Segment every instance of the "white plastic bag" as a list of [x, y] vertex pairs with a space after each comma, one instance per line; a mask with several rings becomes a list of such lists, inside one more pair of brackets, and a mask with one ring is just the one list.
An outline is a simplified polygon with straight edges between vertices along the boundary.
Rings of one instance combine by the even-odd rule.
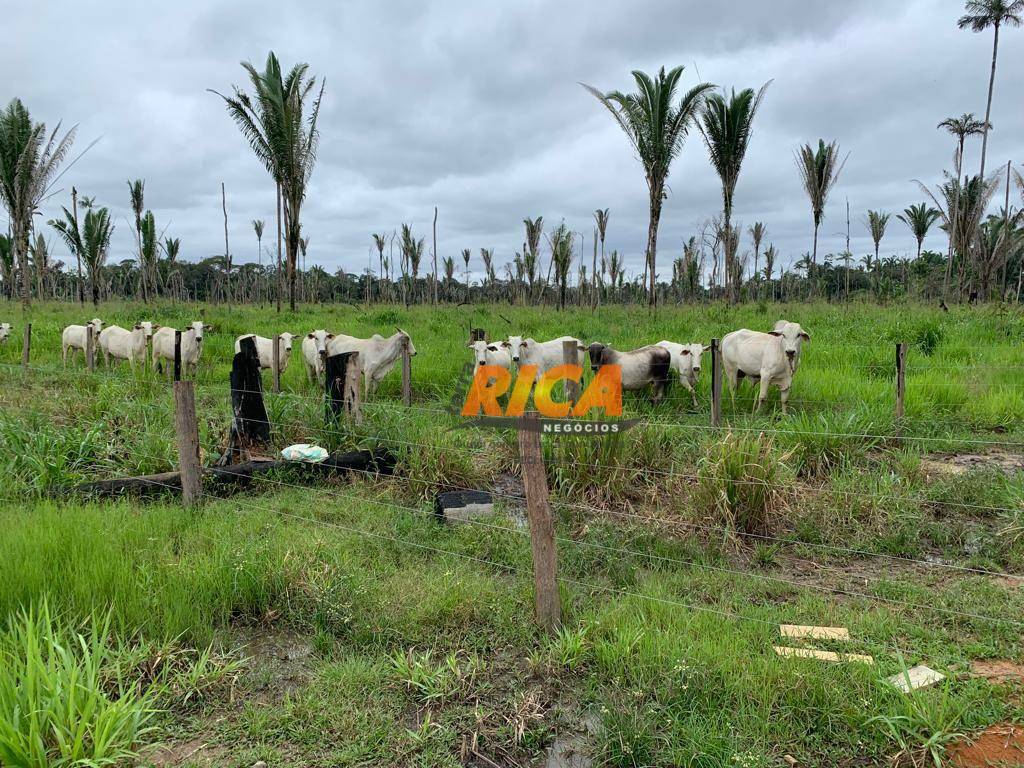
[[285, 460], [318, 463], [324, 461], [328, 456], [328, 451], [322, 447], [308, 444], [297, 444], [286, 447], [281, 451], [281, 455]]

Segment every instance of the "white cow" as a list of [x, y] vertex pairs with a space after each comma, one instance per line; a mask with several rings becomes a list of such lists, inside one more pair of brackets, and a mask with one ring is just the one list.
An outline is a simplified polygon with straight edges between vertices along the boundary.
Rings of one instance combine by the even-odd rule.
[[0, 343], [5, 342], [9, 338], [12, 328], [11, 323], [4, 322], [0, 324]]
[[679, 374], [679, 381], [682, 386], [691, 393], [694, 407], [699, 406], [694, 388], [699, 378], [701, 367], [701, 354], [711, 348], [698, 343], [682, 344], [664, 340], [656, 344], [668, 350], [671, 356], [671, 368]]
[[511, 354], [512, 360], [520, 368], [526, 365], [537, 365], [536, 377], [538, 381], [545, 372], [564, 363], [563, 341], [572, 341], [576, 343], [578, 351], [587, 351], [581, 341], [571, 336], [564, 336], [544, 342], [538, 342], [531, 338], [524, 338], [520, 336], [510, 336], [507, 343]]
[[774, 385], [779, 388], [782, 411], [786, 413], [788, 399], [793, 377], [799, 364], [802, 341], [810, 342], [810, 336], [796, 323], [780, 321], [771, 332], [765, 333], [743, 329], [727, 334], [722, 340], [722, 358], [726, 377], [733, 400], [740, 380], [745, 377], [761, 386], [754, 410], [759, 410], [765, 401], [770, 387]]
[[492, 343], [481, 340], [468, 343], [467, 347], [473, 351], [475, 366], [492, 365], [499, 366], [507, 370], [511, 370], [512, 364], [512, 358], [509, 348], [508, 342]]
[[[236, 338], [235, 347], [235, 354], [241, 352], [241, 340], [247, 338], [254, 338], [261, 369], [271, 369], [273, 361], [273, 339], [251, 334], [246, 334]], [[287, 366], [293, 346], [294, 334], [286, 332], [279, 334], [280, 338], [278, 354], [278, 361], [279, 371], [283, 373]]]
[[116, 359], [128, 360], [133, 371], [137, 361], [145, 367], [146, 349], [146, 332], [142, 325], [137, 323], [131, 331], [115, 325], [103, 329], [99, 336], [99, 346], [103, 353], [105, 366], [109, 369], [111, 356]]
[[333, 356], [341, 353], [354, 351], [359, 352], [364, 384], [364, 395], [367, 396], [375, 391], [380, 382], [392, 369], [401, 356], [403, 342], [408, 342], [410, 356], [416, 356], [416, 350], [408, 334], [398, 328], [396, 333], [386, 338], [377, 333], [369, 339], [365, 339], [338, 334], [327, 343], [327, 356]]
[[[201, 354], [204, 331], [213, 331], [213, 326], [206, 325], [201, 321], [193, 321], [187, 329], [181, 332], [181, 361], [183, 372], [187, 372], [191, 368], [193, 373], [197, 372], [199, 358]], [[153, 335], [152, 364], [154, 370], [159, 370], [163, 361], [168, 361], [168, 377], [173, 376], [175, 329], [166, 326], [158, 329]]]
[[618, 365], [620, 369], [622, 387], [623, 391], [635, 391], [652, 386], [652, 401], [659, 402], [664, 396], [670, 383], [671, 357], [670, 352], [661, 346], [649, 345], [630, 351], [620, 352], [607, 345], [595, 342], [590, 345], [588, 349], [592, 371], [596, 373], [602, 365]]
[[310, 332], [304, 337], [301, 346], [308, 380], [312, 383], [323, 378], [325, 371], [325, 360], [327, 353], [327, 343], [335, 338], [334, 334], [322, 329]]
[[[73, 363], [76, 350], [81, 350], [84, 358], [87, 340], [87, 325], [69, 325], [62, 331], [62, 361], [65, 368], [68, 360], [68, 353], [70, 350]], [[94, 345], [98, 343], [98, 338], [103, 326], [103, 321], [98, 318], [94, 318], [87, 324], [93, 328]]]
[[142, 321], [136, 324], [145, 330], [145, 337], [147, 340], [152, 339], [154, 332], [160, 329], [161, 325], [148, 321]]

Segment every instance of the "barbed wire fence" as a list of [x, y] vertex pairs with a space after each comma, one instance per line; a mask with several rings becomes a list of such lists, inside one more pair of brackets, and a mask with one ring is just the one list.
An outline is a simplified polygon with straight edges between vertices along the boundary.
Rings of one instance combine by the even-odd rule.
[[[559, 581], [596, 592], [603, 591], [657, 601], [694, 611], [705, 611], [736, 620], [756, 619], [733, 612], [582, 581], [558, 573], [557, 554], [560, 548], [587, 547], [600, 550], [608, 556], [623, 555], [754, 580], [789, 589], [810, 590], [913, 611], [944, 615], [948, 620], [988, 623], [1002, 628], [1020, 629], [1024, 622], [936, 604], [893, 599], [861, 589], [826, 586], [577, 539], [556, 533], [555, 507], [593, 514], [607, 514], [644, 523], [664, 523], [659, 517], [561, 500], [551, 500], [547, 469], [552, 466], [573, 470], [573, 464], [544, 454], [538, 414], [527, 411], [517, 432], [518, 465], [523, 481], [522, 494], [493, 489], [489, 493], [526, 510], [526, 530], [472, 518], [463, 522], [530, 538], [536, 621], [547, 633], [557, 630], [561, 621]], [[196, 382], [182, 377], [181, 337], [177, 332], [171, 370], [178, 483], [151, 477], [151, 484], [182, 495], [184, 505], [195, 506], [203, 500], [203, 468], [200, 464]], [[351, 427], [363, 424], [364, 410], [398, 405], [379, 401], [363, 402], [361, 395], [362, 371], [358, 352], [346, 353], [340, 379], [328, 380], [316, 406], [325, 408], [325, 425], [316, 429], [351, 435]], [[855, 548], [804, 542], [784, 537], [689, 521], [676, 521], [678, 525], [783, 546], [801, 546], [847, 556], [878, 558], [919, 568], [993, 578], [1018, 579], [1016, 574], [934, 560], [883, 554]], [[905, 411], [906, 343], [895, 344], [892, 434], [822, 432], [812, 433], [856, 439], [926, 441], [938, 444], [964, 442], [963, 438], [905, 435], [901, 429]], [[711, 424], [696, 424], [645, 418], [638, 423], [650, 427], [733, 431], [738, 429], [773, 434], [807, 434], [806, 430], [730, 426], [723, 422], [721, 410], [721, 356], [716, 339], [712, 344]], [[398, 537], [286, 512], [280, 514], [298, 520], [345, 529], [352, 533], [449, 556], [464, 557], [484, 565], [525, 576], [522, 569]], [[264, 391], [260, 377], [255, 388], [231, 386], [232, 398], [273, 396], [296, 399], [308, 398], [302, 393], [282, 391], [280, 384], [279, 337], [275, 337], [270, 392]], [[451, 409], [412, 403], [412, 363], [407, 344], [400, 353], [402, 407], [431, 415], [453, 417]], [[890, 494], [883, 497], [895, 503], [933, 504], [947, 508], [1012, 514], [1017, 508]], [[31, 326], [25, 326], [21, 366], [23, 372], [80, 376], [80, 371], [31, 365]], [[115, 373], [96, 371], [96, 341], [88, 331], [85, 350], [87, 371], [119, 380]], [[426, 451], [437, 447], [381, 432], [378, 441]], [[693, 482], [710, 476], [671, 470], [643, 469], [655, 476]], [[423, 509], [361, 496], [358, 501], [417, 514]], [[254, 476], [257, 482], [278, 487], [297, 488], [307, 487], [270, 476]], [[309, 429], [309, 424], [271, 420], [248, 419], [264, 426]], [[1024, 448], [1024, 442], [965, 439], [969, 442]], [[566, 365], [579, 365], [575, 343], [563, 351]], [[488, 449], [463, 446], [449, 448], [483, 456]], [[581, 396], [579, 386], [565, 390], [571, 403]], [[631, 472], [621, 466], [590, 463], [595, 468]], [[717, 478], [740, 484], [765, 484], [760, 480]], [[374, 470], [353, 468], [346, 470], [377, 477]], [[422, 481], [410, 476], [401, 479], [412, 488]], [[452, 490], [478, 490], [455, 483], [447, 483]], [[822, 492], [851, 495], [851, 491], [828, 489]], [[232, 475], [230, 464], [217, 472]], [[846, 575], [841, 569], [830, 569], [839, 577]], [[240, 418], [236, 408], [231, 420]]]

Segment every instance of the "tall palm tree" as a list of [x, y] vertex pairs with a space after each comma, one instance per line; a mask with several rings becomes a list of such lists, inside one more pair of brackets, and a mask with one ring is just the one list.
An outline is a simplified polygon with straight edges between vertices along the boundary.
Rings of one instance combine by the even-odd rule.
[[535, 300], [534, 290], [538, 275], [540, 242], [543, 230], [543, 216], [533, 219], [527, 218], [523, 220], [526, 233], [526, 249], [524, 253], [524, 266], [528, 279], [531, 298]]
[[44, 123], [33, 123], [28, 111], [19, 99], [14, 98], [0, 115], [0, 200], [7, 211], [10, 223], [14, 257], [21, 275], [21, 295], [23, 307], [27, 308], [31, 302], [31, 276], [28, 264], [29, 240], [33, 216], [59, 177], [58, 169], [70, 152], [76, 131], [74, 126], [61, 136], [61, 124], [48, 134]]
[[[600, 242], [602, 273], [605, 262], [605, 243], [607, 227], [609, 219], [610, 210], [609, 208], [595, 210], [594, 215], [597, 228], [597, 234]], [[596, 307], [599, 302], [597, 262], [595, 257], [595, 261], [592, 267], [593, 295], [593, 306]]]
[[[140, 265], [142, 285], [145, 286], [151, 275], [155, 275], [159, 244], [154, 215], [151, 211], [147, 210], [141, 219], [139, 227], [140, 247]], [[154, 294], [156, 293], [154, 284]]]
[[675, 96], [684, 67], [678, 66], [666, 73], [663, 66], [654, 79], [638, 69], [631, 72], [637, 86], [637, 93], [626, 94], [619, 91], [601, 92], [589, 85], [582, 85], [606, 107], [625, 134], [644, 168], [649, 192], [649, 222], [645, 260], [649, 274], [648, 304], [652, 309], [656, 303], [656, 255], [658, 230], [671, 163], [681, 152], [685, 138], [696, 119], [707, 93], [714, 86], [709, 83], [701, 83], [691, 89], [676, 101]]
[[80, 255], [86, 266], [93, 305], [98, 306], [99, 296], [99, 283], [102, 269], [107, 257], [112, 233], [114, 228], [107, 208], [89, 207], [86, 212], [81, 230], [79, 229], [73, 213], [63, 207], [64, 218], [48, 222], [59, 234], [70, 251]]
[[262, 239], [265, 229], [265, 220], [256, 219], [251, 222], [258, 241], [258, 260], [257, 262], [258, 266], [262, 266]]
[[471, 257], [471, 249], [465, 247], [461, 253], [464, 264], [465, 273], [466, 293], [467, 301], [469, 300], [470, 290], [470, 282], [469, 265]]
[[407, 298], [411, 295], [416, 283], [420, 263], [425, 245], [424, 237], [416, 240], [411, 229], [411, 225], [403, 223], [401, 229], [401, 240], [400, 244], [403, 260], [411, 270], [411, 282]]
[[144, 198], [144, 179], [126, 181], [130, 194], [130, 206], [133, 213], [138, 263], [139, 265], [141, 295], [144, 303], [148, 303], [147, 278], [146, 261], [143, 252], [142, 229], [143, 213], [145, 209]]
[[759, 263], [760, 247], [767, 232], [767, 226], [762, 222], [758, 221], [749, 227], [748, 232], [751, 237], [754, 249], [754, 261], [755, 261], [753, 273], [757, 277], [759, 274]]
[[[949, 232], [958, 266], [958, 276], [962, 277], [966, 270], [966, 265], [979, 235], [979, 228], [989, 204], [999, 184], [998, 173], [983, 181], [978, 175], [960, 180], [945, 172], [945, 183], [938, 186], [934, 192], [918, 180], [917, 185], [931, 200], [933, 205], [939, 210], [945, 228]], [[959, 291], [964, 288], [961, 280]]]
[[812, 265], [816, 266], [818, 232], [823, 216], [828, 197], [838, 179], [848, 157], [840, 161], [838, 144], [835, 140], [826, 145], [820, 138], [817, 151], [809, 144], [802, 145], [796, 152], [796, 162], [803, 186], [811, 203], [814, 226], [813, 245], [811, 256]]
[[917, 247], [917, 258], [920, 259], [924, 239], [933, 223], [941, 216], [940, 212], [923, 201], [922, 203], [912, 205], [904, 210], [903, 214], [898, 214], [897, 218], [908, 226], [916, 239]]
[[556, 279], [559, 289], [559, 309], [564, 309], [567, 289], [568, 276], [573, 257], [574, 234], [563, 221], [554, 231], [549, 240], [552, 253], [552, 263], [554, 264]]
[[[737, 93], [734, 88], [727, 99], [725, 92], [709, 94], [704, 103], [699, 124], [712, 165], [721, 180], [723, 201], [723, 214], [722, 231], [733, 234], [732, 220], [733, 200], [739, 175], [752, 133], [753, 122], [770, 81], [756, 92], [750, 87]], [[730, 236], [725, 239], [725, 257], [729, 286], [730, 297], [733, 302], [738, 300], [739, 287], [734, 279], [736, 254], [740, 238]]]
[[378, 251], [380, 275], [380, 278], [383, 284], [384, 276], [384, 256], [383, 252], [387, 242], [387, 233], [373, 233], [372, 238], [375, 246]]
[[1024, 21], [1024, 0], [968, 0], [965, 4], [965, 14], [958, 20], [959, 29], [969, 28], [975, 32], [982, 32], [991, 27], [993, 31], [993, 45], [992, 58], [983, 131], [981, 161], [979, 176], [984, 179], [986, 158], [988, 132], [990, 128], [991, 110], [997, 59], [1000, 26], [1019, 27]]
[[[253, 97], [235, 85], [231, 97], [212, 91], [223, 99], [230, 114], [260, 161], [266, 168], [278, 187], [284, 224], [284, 237], [286, 249], [290, 308], [294, 311], [296, 304], [296, 273], [301, 233], [301, 210], [315, 163], [319, 140], [318, 119], [325, 81], [321, 80], [318, 92], [316, 78], [309, 74], [307, 63], [296, 64], [285, 76], [273, 51], [268, 54], [264, 70], [260, 72], [249, 62], [242, 62], [253, 90]], [[316, 95], [311, 104], [307, 103], [315, 91]]]
[[[949, 117], [939, 123], [936, 128], [945, 128], [949, 133], [957, 138], [957, 146], [954, 159], [956, 177], [958, 181], [962, 175], [964, 148], [966, 140], [969, 136], [985, 134], [988, 125], [987, 121], [976, 120], [973, 113], [965, 113], [958, 117]], [[953, 237], [949, 238], [946, 268], [944, 276], [943, 293], [943, 299], [948, 298], [948, 291], [954, 252]], [[947, 227], [951, 232], [957, 228], [957, 224], [955, 220], [959, 210], [959, 206], [955, 200], [951, 208], [954, 219], [951, 228]], [[959, 181], [955, 191], [959, 192]]]
[[892, 214], [869, 210], [865, 218], [865, 223], [869, 230], [874, 246], [875, 260], [877, 263], [879, 256], [880, 242], [884, 236], [888, 221]]

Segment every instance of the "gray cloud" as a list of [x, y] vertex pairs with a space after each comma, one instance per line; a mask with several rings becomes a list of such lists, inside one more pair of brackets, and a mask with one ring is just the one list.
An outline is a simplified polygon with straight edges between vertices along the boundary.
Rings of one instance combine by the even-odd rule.
[[[232, 249], [238, 259], [255, 260], [252, 218], [273, 219], [274, 189], [216, 97], [205, 89], [244, 85], [243, 58], [259, 65], [272, 47], [285, 64], [303, 60], [327, 80], [320, 155], [304, 215], [312, 262], [358, 271], [365, 266], [371, 231], [390, 231], [406, 220], [427, 236], [435, 204], [439, 207], [439, 253], [448, 256], [469, 248], [493, 247], [502, 263], [523, 243], [522, 217], [542, 215], [551, 223], [563, 218], [590, 241], [595, 207], [611, 207], [608, 247], [620, 249], [632, 269], [640, 269], [646, 231], [646, 192], [640, 168], [613, 122], [577, 83], [582, 80], [603, 89], [631, 87], [630, 70], [685, 64], [687, 87], [702, 79], [729, 87], [756, 86], [773, 78], [737, 189], [736, 216], [746, 225], [762, 219], [787, 263], [810, 248], [811, 217], [795, 171], [792, 152], [800, 142], [835, 138], [851, 155], [825, 215], [820, 251], [840, 251], [845, 239], [845, 199], [851, 202], [853, 251], [859, 256], [871, 247], [861, 218], [868, 207], [896, 212], [923, 197], [911, 179], [935, 183], [950, 164], [952, 141], [934, 126], [947, 115], [983, 111], [992, 36], [956, 30], [957, 5], [935, 0], [829, 3], [747, 1], [721, 5], [646, 0], [603, 7], [581, 3], [419, 3], [307, 2], [284, 13], [271, 3], [186, 1], [145, 9], [122, 0], [97, 7], [62, 1], [14, 8], [0, 62], [13, 96], [21, 97], [38, 120], [79, 124], [79, 146], [102, 139], [63, 179], [111, 208], [118, 224], [111, 260], [131, 257], [126, 179], [146, 178], [147, 203], [168, 232], [182, 238], [184, 258], [197, 259], [223, 251], [219, 184], [227, 185]], [[720, 209], [720, 188], [696, 134], [673, 169], [659, 243], [662, 274], [684, 240]], [[1024, 35], [1011, 30], [1002, 37], [988, 166], [1024, 161], [1024, 112], [1013, 73], [1024, 69]], [[901, 223], [893, 221], [883, 249], [908, 253], [914, 245]], [[59, 198], [43, 212], [48, 219], [59, 211]], [[978, 147], [972, 145], [966, 162], [976, 164]], [[941, 248], [938, 232], [925, 244]]]

